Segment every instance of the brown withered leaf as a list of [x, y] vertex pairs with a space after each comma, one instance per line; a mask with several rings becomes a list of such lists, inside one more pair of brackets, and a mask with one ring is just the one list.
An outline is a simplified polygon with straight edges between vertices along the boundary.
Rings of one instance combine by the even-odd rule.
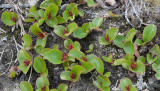
[[112, 6], [115, 6], [116, 4], [116, 0], [105, 0], [105, 2], [106, 2]]
[[138, 47], [135, 41], [134, 43], [134, 51], [135, 55], [137, 58], [140, 57], [140, 54], [138, 50]]

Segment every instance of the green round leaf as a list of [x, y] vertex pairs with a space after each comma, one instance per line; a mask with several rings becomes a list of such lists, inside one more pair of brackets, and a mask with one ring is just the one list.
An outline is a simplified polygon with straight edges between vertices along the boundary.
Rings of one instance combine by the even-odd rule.
[[73, 3], [70, 3], [66, 8], [67, 11], [71, 11], [74, 7], [77, 7], [77, 4]]
[[68, 21], [69, 17], [70, 17], [69, 12], [70, 11], [65, 11], [61, 14], [63, 14], [63, 17], [65, 21]]
[[37, 9], [36, 5], [35, 5], [31, 7], [30, 6], [28, 17], [34, 17]]
[[46, 68], [46, 64], [44, 60], [40, 57], [36, 57], [34, 60], [33, 66], [35, 71], [38, 73], [42, 73], [41, 74], [45, 72]]
[[43, 33], [41, 29], [39, 27], [38, 23], [33, 23], [35, 24], [31, 25], [30, 29], [31, 31], [35, 36], [40, 36], [36, 34], [41, 33]]
[[72, 67], [71, 71], [73, 75], [74, 73], [76, 76], [76, 78], [74, 80], [75, 83], [79, 78], [81, 73], [85, 71], [85, 69], [81, 66], [77, 65], [73, 67]]
[[21, 91], [33, 91], [33, 89], [32, 85], [28, 82], [27, 81], [23, 81], [20, 83], [20, 87]]
[[54, 33], [63, 38], [64, 38], [64, 33], [65, 27], [61, 25], [59, 25], [54, 28]]
[[46, 0], [44, 1], [40, 4], [40, 8], [45, 9], [48, 7], [49, 7], [49, 5], [53, 3], [53, 4], [56, 3], [52, 0]]
[[73, 44], [73, 48], [78, 49], [80, 52], [81, 47], [80, 43], [77, 41], [76, 40]]
[[79, 15], [82, 17], [84, 17], [84, 13], [83, 10], [79, 10]]
[[144, 56], [140, 56], [139, 58], [138, 56], [137, 62], [140, 62], [145, 63], [146, 61], [145, 57]]
[[46, 59], [50, 62], [54, 64], [61, 64], [62, 62], [62, 52], [60, 50], [56, 49], [52, 49], [50, 50], [44, 54], [44, 59]]
[[111, 42], [106, 42], [105, 38], [104, 37], [100, 37], [99, 40], [99, 44], [104, 45], [109, 45], [110, 43]]
[[97, 56], [93, 54], [89, 54], [91, 55], [87, 55], [87, 62], [89, 62], [93, 64], [94, 64], [94, 58], [98, 57]]
[[60, 6], [62, 2], [62, 0], [55, 0], [53, 1], [57, 4], [55, 5], [59, 5]]
[[157, 43], [150, 51], [153, 55], [155, 55], [159, 56], [160, 55], [160, 51], [159, 46]]
[[110, 53], [108, 57], [102, 56], [103, 60], [110, 63], [113, 63], [113, 55], [111, 54]]
[[93, 81], [93, 85], [98, 88], [101, 88], [101, 83], [100, 82], [96, 80], [97, 81]]
[[92, 44], [89, 45], [89, 49], [90, 50], [84, 51], [88, 53], [93, 51], [94, 45]]
[[23, 39], [25, 45], [24, 46], [25, 49], [28, 50], [32, 48], [32, 40], [30, 36], [31, 35], [25, 34], [24, 34], [22, 39]]
[[136, 43], [137, 45], [141, 45], [142, 43], [143, 42], [139, 39], [136, 39]]
[[49, 82], [47, 77], [40, 77], [36, 80], [36, 84], [37, 88], [41, 88], [45, 86], [48, 87], [49, 86]]
[[86, 71], [81, 74], [85, 74], [93, 70], [94, 69], [94, 65], [92, 63], [88, 62], [84, 62], [82, 65], [85, 69]]
[[149, 25], [148, 25], [144, 28], [143, 33], [143, 40], [146, 44], [148, 42], [155, 36], [157, 28], [156, 25], [151, 24]]
[[73, 33], [73, 37], [81, 39], [87, 36], [88, 32], [87, 34], [86, 32], [83, 28], [79, 27], [78, 28], [77, 27]]
[[151, 55], [152, 54], [147, 54], [147, 61], [150, 65], [151, 64], [155, 61], [156, 61], [157, 57], [156, 55], [152, 60]]
[[156, 79], [160, 80], [160, 72], [157, 72], [155, 75]]
[[132, 83], [130, 79], [129, 78], [125, 78], [120, 80], [120, 85], [123, 91], [124, 90], [125, 91], [127, 86], [129, 86], [131, 88], [132, 87]]
[[58, 86], [58, 90], [61, 91], [67, 91], [68, 87], [68, 85], [66, 84], [61, 84]]
[[60, 90], [54, 89], [50, 89], [50, 91], [58, 91]]
[[[31, 57], [28, 53], [26, 53], [28, 52], [23, 49], [22, 49], [18, 52], [17, 57], [17, 58], [20, 64], [19, 67], [21, 71], [22, 69], [22, 71], [25, 75], [28, 71], [31, 65], [32, 60]], [[27, 61], [25, 60], [30, 61], [29, 65], [27, 66], [25, 66], [24, 61]]]
[[12, 14], [10, 12], [6, 11], [5, 10], [2, 14], [1, 20], [7, 25], [9, 26], [13, 26], [15, 23], [16, 22], [11, 20], [12, 18]]
[[113, 43], [117, 46], [121, 48], [123, 48], [123, 42], [125, 41], [125, 37], [121, 35], [117, 35], [113, 41]]
[[113, 41], [116, 37], [118, 32], [118, 29], [116, 28], [111, 28], [107, 30], [106, 37], [108, 34], [109, 40], [109, 42]]
[[94, 5], [94, 0], [86, 0], [89, 7], [95, 6]]
[[111, 73], [112, 72], [106, 72], [104, 75], [104, 76], [109, 77], [110, 77]]
[[69, 56], [77, 58], [81, 58], [83, 55], [83, 53], [77, 49], [73, 49], [68, 53], [68, 57]]
[[45, 37], [41, 39], [37, 39], [36, 44], [37, 45], [41, 45], [43, 49], [45, 47], [47, 39], [47, 36], [45, 36]]
[[51, 17], [51, 19], [46, 18], [45, 21], [48, 26], [53, 27], [57, 26], [58, 22], [57, 18], [55, 17]]
[[137, 63], [136, 68], [137, 69], [132, 69], [130, 66], [129, 69], [130, 71], [140, 74], [144, 74], [145, 72], [145, 65], [141, 62], [135, 62], [136, 65]]
[[39, 19], [44, 18], [44, 10], [40, 9], [41, 10], [37, 10], [35, 14], [36, 21], [37, 20], [41, 20]]
[[116, 65], [120, 65], [125, 61], [127, 60], [123, 58], [121, 59], [119, 59], [115, 60], [113, 64], [111, 65], [118, 66]]
[[92, 60], [94, 60], [94, 64], [95, 68], [96, 69], [98, 73], [103, 74], [104, 70], [104, 68], [103, 61], [99, 58], [97, 57]]
[[58, 24], [62, 24], [66, 22], [65, 21], [64, 18], [59, 15], [56, 17], [58, 21]]
[[123, 47], [124, 50], [126, 54], [128, 54], [132, 56], [133, 54], [134, 56], [134, 46], [132, 42], [130, 41], [129, 41], [125, 43]]
[[51, 17], [55, 17], [57, 15], [58, 11], [58, 6], [57, 5], [52, 3], [52, 5], [51, 3], [45, 11], [44, 15], [45, 19], [48, 18], [48, 14], [51, 13]]
[[131, 28], [133, 29], [130, 29], [126, 35], [125, 40], [126, 41], [132, 41], [136, 33], [136, 32], [135, 28]]
[[64, 42], [64, 47], [67, 49], [69, 49], [68, 44], [69, 46], [69, 41], [73, 47], [74, 45], [74, 44], [72, 40], [70, 39], [66, 39]]
[[70, 76], [72, 75], [72, 72], [71, 71], [65, 71], [61, 73], [60, 78], [63, 80], [73, 81], [72, 80]]
[[98, 29], [101, 24], [102, 24], [103, 20], [103, 18], [101, 17], [98, 17], [94, 18], [92, 22], [88, 23], [90, 24], [90, 29]]

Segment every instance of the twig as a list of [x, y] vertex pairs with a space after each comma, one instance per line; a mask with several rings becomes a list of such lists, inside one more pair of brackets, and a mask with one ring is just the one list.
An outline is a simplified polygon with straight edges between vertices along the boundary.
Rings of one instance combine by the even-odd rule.
[[17, 44], [17, 43], [14, 36], [13, 35], [13, 40], [14, 40], [16, 47], [18, 53], [19, 50]]
[[30, 73], [28, 81], [29, 83], [32, 75], [32, 65], [31, 67]]
[[[2, 4], [1, 6], [0, 4], [0, 8], [14, 8], [14, 5], [10, 4]], [[28, 8], [31, 6], [28, 4], [27, 4], [18, 5], [21, 7]]]
[[129, 2], [126, 6], [125, 14], [125, 18], [130, 25], [135, 28], [140, 28], [141, 26], [141, 22], [139, 26], [136, 26], [132, 24], [128, 18], [128, 11], [130, 3]]
[[[6, 71], [1, 74], [0, 75], [1, 76], [5, 74], [6, 73], [8, 73], [6, 72], [10, 69], [11, 65], [12, 64], [9, 64], [8, 68], [5, 70]], [[9, 63], [12, 63], [13, 59], [13, 51], [11, 49], [12, 54], [11, 61]]]
[[[135, 9], [134, 5], [133, 4], [132, 0], [129, 0], [129, 2], [131, 5], [134, 12], [136, 16], [140, 22], [142, 24], [147, 25], [149, 24], [145, 24], [141, 18], [139, 16], [136, 10]], [[142, 1], [141, 0], [141, 2], [142, 2]]]
[[4, 31], [0, 26], [0, 33], [6, 33], [6, 31]]

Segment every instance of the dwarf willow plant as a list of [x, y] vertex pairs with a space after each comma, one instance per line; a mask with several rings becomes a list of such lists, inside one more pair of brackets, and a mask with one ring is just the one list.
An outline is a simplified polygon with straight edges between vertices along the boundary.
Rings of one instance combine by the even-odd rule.
[[2, 14], [1, 20], [7, 25], [9, 26], [13, 26], [18, 19], [18, 15], [14, 12], [12, 12], [4, 11]]
[[[108, 62], [112, 65], [114, 66], [121, 65], [125, 68], [133, 72], [140, 74], [144, 74], [145, 72], [145, 66], [144, 64], [146, 61], [145, 57], [141, 56], [137, 58], [137, 61], [135, 61], [135, 58], [134, 53], [135, 55], [135, 50], [133, 42], [132, 42], [134, 37], [136, 33], [136, 30], [133, 28], [129, 30], [125, 37], [121, 35], [117, 35], [118, 31], [116, 28], [109, 28], [105, 36], [104, 37], [100, 37], [99, 42], [100, 44], [105, 45], [109, 45], [113, 40], [113, 44], [114, 44], [119, 47], [124, 49], [124, 51], [126, 54], [125, 58], [117, 59], [113, 61], [113, 57], [114, 56], [110, 55], [107, 57], [103, 56], [101, 57], [105, 60], [104, 61]], [[155, 25], [151, 24], [147, 26], [146, 26], [143, 31], [143, 37], [144, 43], [140, 42], [142, 43], [139, 42], [140, 39], [138, 39], [136, 40], [137, 45], [143, 45], [150, 41], [155, 35], [157, 29]], [[159, 57], [157, 56], [153, 57], [155, 54], [158, 55], [160, 54], [159, 46], [157, 44], [156, 46], [152, 48], [150, 52], [154, 55], [147, 54], [147, 61], [150, 65], [151, 64]], [[153, 67], [156, 69], [156, 67], [158, 66]], [[156, 73], [158, 74], [157, 76], [160, 74]], [[156, 71], [158, 70], [154, 70]], [[138, 40], [138, 43], [137, 41]]]
[[110, 88], [109, 87], [111, 83], [108, 77], [112, 74], [109, 72], [107, 72], [103, 75], [98, 75], [96, 80], [94, 81], [93, 82], [94, 86], [96, 87], [101, 91], [110, 91]]

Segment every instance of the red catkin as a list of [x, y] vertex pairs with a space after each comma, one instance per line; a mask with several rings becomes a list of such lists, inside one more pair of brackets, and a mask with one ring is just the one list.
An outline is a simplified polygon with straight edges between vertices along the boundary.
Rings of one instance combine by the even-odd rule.
[[69, 15], [72, 16], [73, 16], [72, 12], [70, 11], [69, 10]]
[[108, 41], [109, 43], [109, 36], [107, 34], [107, 37], [104, 37], [107, 43]]
[[73, 47], [71, 43], [70, 42], [69, 40], [69, 45], [68, 46], [70, 50], [74, 48]]
[[17, 18], [13, 16], [11, 20], [14, 21], [16, 21]]
[[51, 12], [49, 12], [48, 17], [48, 19], [51, 19]]
[[70, 79], [75, 79], [76, 78], [76, 74], [75, 73], [70, 76], [72, 78]]
[[24, 66], [28, 66], [30, 63], [30, 61], [28, 60], [24, 61], [22, 62], [24, 62]]
[[37, 32], [38, 39], [41, 39], [45, 37], [45, 35], [43, 33], [39, 32]]
[[132, 61], [131, 67], [132, 69], [136, 69], [137, 65], [138, 64], [136, 64], [133, 62]]

